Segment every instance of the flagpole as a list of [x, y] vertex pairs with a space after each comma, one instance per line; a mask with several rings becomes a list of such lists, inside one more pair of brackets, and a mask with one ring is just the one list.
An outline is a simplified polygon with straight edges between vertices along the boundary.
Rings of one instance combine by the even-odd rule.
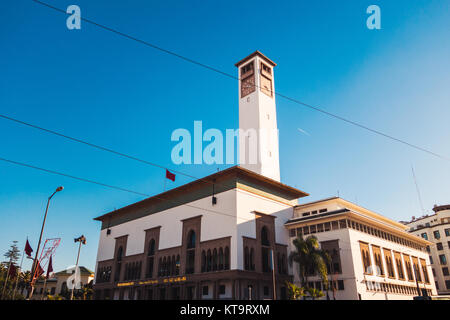
[[19, 269], [19, 271], [17, 275], [15, 286], [14, 288], [12, 300], [15, 300], [15, 298], [18, 282], [20, 274], [22, 271], [22, 266], [25, 252], [25, 248], [22, 253], [22, 257], [21, 262]]
[[45, 277], [43, 288], [43, 291], [41, 295], [41, 300], [43, 300], [43, 298], [46, 288], [47, 277]]

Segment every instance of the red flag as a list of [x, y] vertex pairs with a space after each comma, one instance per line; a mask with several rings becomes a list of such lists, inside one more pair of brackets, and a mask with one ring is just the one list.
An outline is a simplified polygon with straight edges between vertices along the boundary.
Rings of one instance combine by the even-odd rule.
[[44, 272], [44, 271], [40, 265], [40, 262], [37, 267], [36, 276], [36, 278], [39, 278]]
[[172, 173], [166, 169], [166, 178], [174, 182], [175, 180], [175, 174]]
[[52, 256], [50, 256], [48, 267], [47, 272], [46, 278], [48, 279], [49, 278], [50, 272], [54, 271], [53, 270], [52, 263]]
[[33, 250], [30, 245], [28, 241], [28, 238], [26, 242], [25, 250], [24, 250], [26, 254], [30, 257], [31, 257], [31, 252], [32, 254]]

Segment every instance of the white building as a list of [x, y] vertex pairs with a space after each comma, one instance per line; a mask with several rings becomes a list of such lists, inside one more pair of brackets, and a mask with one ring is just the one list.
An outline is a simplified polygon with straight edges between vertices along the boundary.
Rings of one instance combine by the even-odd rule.
[[[257, 51], [236, 64], [241, 80], [239, 84], [240, 166], [230, 168], [95, 218], [102, 223], [96, 265], [95, 295], [97, 299], [258, 299], [287, 298], [286, 281], [292, 281], [292, 271], [288, 266], [288, 259], [290, 242], [289, 232], [305, 222], [295, 215], [306, 206], [297, 206], [297, 199], [309, 194], [281, 183], [280, 176], [274, 84], [274, 71], [275, 63]], [[336, 296], [345, 299], [358, 299], [358, 292], [364, 298], [384, 298], [380, 293], [367, 287], [371, 283], [380, 283], [386, 279], [366, 273], [367, 283], [361, 278], [364, 274], [361, 259], [356, 258], [360, 251], [359, 242], [368, 244], [368, 251], [376, 246], [401, 253], [404, 259], [419, 259], [427, 264], [428, 255], [420, 251], [428, 242], [405, 232], [400, 224], [349, 203], [344, 203], [351, 208], [344, 218], [371, 224], [414, 245], [397, 243], [347, 228], [332, 230], [317, 234], [336, 240], [342, 251], [342, 267], [343, 273], [338, 281], [344, 280], [345, 290]], [[415, 285], [412, 281], [388, 278], [387, 288], [395, 287], [408, 289]], [[405, 294], [389, 294], [394, 297], [411, 298], [416, 292]], [[327, 203], [329, 211], [335, 211], [338, 204]], [[422, 285], [430, 292], [434, 287], [426, 282]], [[271, 264], [273, 260], [275, 280], [275, 293]], [[341, 206], [344, 200], [335, 199]], [[321, 214], [312, 218], [326, 217]]]
[[433, 243], [428, 247], [429, 257], [432, 267], [432, 271], [435, 278], [435, 283], [438, 293], [449, 295], [450, 293], [450, 276], [449, 269], [450, 249], [450, 205], [443, 205], [433, 207], [434, 214], [415, 219], [414, 216], [411, 222], [405, 224], [410, 228], [409, 231], [414, 235], [419, 236]]
[[[364, 300], [375, 299], [411, 299], [425, 290], [428, 295], [437, 295], [433, 280], [430, 263], [426, 248], [430, 243], [426, 240], [410, 234], [404, 225], [345, 200], [337, 197], [295, 206], [294, 215], [286, 224], [291, 239], [289, 251], [296, 251], [292, 241], [299, 236], [306, 237], [313, 235], [317, 237], [322, 249], [327, 251], [332, 259], [331, 263], [328, 267], [330, 287], [335, 289], [329, 292], [330, 298], [343, 299], [360, 299]], [[319, 276], [315, 275], [307, 276], [308, 287], [313, 287], [323, 290], [323, 284]], [[294, 263], [293, 268], [294, 282], [300, 284], [298, 266]]]

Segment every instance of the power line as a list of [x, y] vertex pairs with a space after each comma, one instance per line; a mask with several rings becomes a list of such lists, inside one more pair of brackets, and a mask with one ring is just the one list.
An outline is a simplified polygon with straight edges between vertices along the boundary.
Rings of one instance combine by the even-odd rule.
[[[408, 142], [404, 140], [371, 128], [352, 120], [343, 117], [327, 111], [323, 109], [290, 97], [281, 93], [273, 92], [276, 95], [287, 100], [303, 106], [355, 126], [405, 145], [415, 149], [445, 160], [450, 161], [450, 158], [414, 144]], [[177, 53], [173, 51], [165, 49], [149, 42], [135, 37], [123, 32], [114, 29], [86, 18], [80, 17], [81, 20], [121, 36], [173, 56], [180, 59], [235, 80], [240, 80], [239, 78], [227, 72], [223, 71], [211, 66]], [[64, 14], [69, 15], [66, 11], [43, 2], [36, 0], [32, 0], [34, 2], [47, 7]], [[260, 87], [255, 84], [256, 89]]]
[[[151, 196], [151, 195], [124, 188], [84, 178], [64, 173], [57, 171], [35, 166], [30, 164], [16, 161], [0, 157], [0, 161], [3, 161], [12, 164], [33, 169], [44, 172], [61, 176], [84, 182], [102, 186], [108, 188], [126, 192], [136, 194], [141, 196], [150, 197], [163, 201], [169, 200], [160, 196]], [[255, 221], [252, 219], [246, 219], [233, 214], [229, 214], [222, 212], [214, 210], [204, 208], [188, 204], [182, 204], [179, 206], [185, 206], [205, 211], [212, 213], [228, 216], [235, 219], [240, 219], [246, 221]]]
[[[77, 138], [49, 129], [27, 122], [2, 114], [0, 114], [0, 118], [1, 118], [23, 125], [49, 133], [72, 141], [78, 143], [82, 144], [107, 152], [139, 162], [148, 165], [167, 170], [169, 169], [157, 163], [152, 162], [121, 152], [105, 147]], [[204, 178], [199, 178], [189, 174], [176, 170], [170, 169], [171, 172], [178, 174], [197, 180], [205, 182], [212, 185], [225, 186], [223, 183], [214, 182]], [[249, 193], [245, 193], [256, 198], [261, 199], [272, 202], [276, 202], [275, 201]], [[236, 192], [244, 192], [240, 190], [235, 189]]]

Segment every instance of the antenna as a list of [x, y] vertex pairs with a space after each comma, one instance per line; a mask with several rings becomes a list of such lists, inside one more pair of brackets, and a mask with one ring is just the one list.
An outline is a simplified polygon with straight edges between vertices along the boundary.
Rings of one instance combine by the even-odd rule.
[[412, 173], [414, 181], [415, 184], [418, 197], [420, 206], [421, 208], [422, 214], [425, 215], [425, 211], [423, 205], [420, 193], [417, 181], [414, 170], [413, 166], [411, 164]]

